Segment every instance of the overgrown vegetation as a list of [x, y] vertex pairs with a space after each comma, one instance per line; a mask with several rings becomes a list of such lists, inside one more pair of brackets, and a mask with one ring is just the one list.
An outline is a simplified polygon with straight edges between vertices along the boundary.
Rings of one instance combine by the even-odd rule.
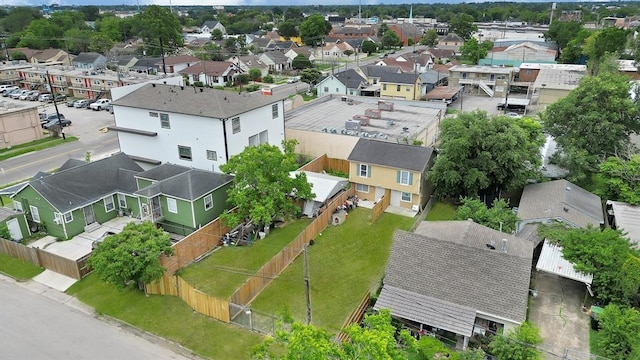
[[495, 199], [489, 209], [485, 203], [477, 199], [467, 198], [463, 198], [460, 205], [457, 210], [455, 216], [455, 220], [464, 220], [471, 219], [475, 222], [484, 225], [493, 229], [508, 233], [514, 232], [516, 228], [516, 223], [520, 220], [517, 216], [509, 207], [507, 202], [503, 199]]

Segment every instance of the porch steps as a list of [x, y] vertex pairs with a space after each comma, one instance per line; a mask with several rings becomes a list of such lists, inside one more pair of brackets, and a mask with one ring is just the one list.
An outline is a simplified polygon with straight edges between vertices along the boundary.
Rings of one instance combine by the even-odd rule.
[[84, 227], [84, 231], [87, 232], [91, 232], [101, 227], [101, 224], [100, 224], [96, 222], [93, 223], [88, 225]]
[[488, 85], [481, 81], [479, 83], [478, 81], [478, 86], [486, 93], [491, 97], [495, 96], [494, 95], [494, 90], [491, 89]]

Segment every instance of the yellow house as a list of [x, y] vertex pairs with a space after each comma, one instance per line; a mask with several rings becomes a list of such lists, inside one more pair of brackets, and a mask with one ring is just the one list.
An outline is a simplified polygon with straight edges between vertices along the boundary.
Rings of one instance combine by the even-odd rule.
[[301, 38], [302, 37], [296, 36], [298, 37], [292, 37], [288, 38], [288, 39], [283, 36], [279, 36], [279, 40], [282, 41], [290, 41], [295, 42], [298, 46], [302, 46], [304, 44]]
[[431, 147], [426, 147], [360, 138], [348, 158], [350, 162], [349, 181], [355, 184], [358, 197], [365, 200], [378, 201], [387, 191], [390, 195], [390, 205], [410, 209], [417, 211], [423, 209], [432, 194], [432, 187], [427, 178], [427, 173], [435, 159], [435, 155]]
[[419, 73], [382, 73], [379, 81], [380, 85], [380, 98], [389, 98], [409, 100], [418, 100], [420, 97], [420, 92]]

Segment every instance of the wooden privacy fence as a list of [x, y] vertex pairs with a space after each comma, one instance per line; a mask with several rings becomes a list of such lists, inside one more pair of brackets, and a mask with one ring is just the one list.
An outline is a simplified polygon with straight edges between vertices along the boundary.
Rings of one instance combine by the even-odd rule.
[[298, 169], [300, 171], [308, 171], [312, 172], [321, 173], [324, 171], [335, 171], [344, 173], [349, 174], [350, 164], [348, 160], [339, 159], [335, 158], [330, 158], [325, 154], [316, 158]]
[[344, 203], [348, 197], [356, 193], [353, 186], [334, 197], [324, 208], [325, 210], [298, 235], [294, 240], [271, 259], [253, 276], [246, 281], [230, 298], [231, 303], [245, 306], [249, 304], [277, 276], [290, 264], [294, 261], [299, 254], [304, 250], [304, 245], [307, 244], [326, 228], [331, 221], [333, 210]]
[[86, 263], [91, 254], [88, 254], [81, 258], [76, 260], [69, 259], [46, 251], [42, 249], [29, 247], [19, 243], [0, 238], [0, 252], [5, 254], [53, 271], [79, 280], [80, 279], [90, 273], [90, 269], [87, 267]]
[[390, 190], [386, 188], [385, 193], [379, 201], [373, 206], [372, 211], [372, 222], [375, 222], [380, 215], [382, 215], [387, 207], [390, 205], [390, 197], [391, 199]]
[[343, 324], [340, 332], [336, 336], [336, 340], [342, 342], [348, 341], [349, 337], [343, 330], [352, 324], [361, 322], [368, 307], [370, 302], [370, 293], [371, 292], [367, 291], [362, 299], [359, 303], [355, 310], [354, 310]]
[[229, 305], [228, 301], [206, 294], [200, 291], [179, 276], [175, 275], [165, 275], [160, 279], [145, 286], [147, 294], [156, 294], [176, 296], [180, 297], [183, 301], [195, 311], [215, 319], [223, 321], [228, 323], [230, 321], [229, 316]]

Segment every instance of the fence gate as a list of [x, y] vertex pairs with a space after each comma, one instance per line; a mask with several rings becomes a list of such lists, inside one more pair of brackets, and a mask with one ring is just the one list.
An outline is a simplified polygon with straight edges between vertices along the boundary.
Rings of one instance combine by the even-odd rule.
[[248, 306], [244, 306], [236, 304], [229, 303], [230, 319], [231, 323], [235, 324], [244, 328], [264, 334], [275, 335], [278, 323], [278, 319], [274, 316], [255, 311]]

